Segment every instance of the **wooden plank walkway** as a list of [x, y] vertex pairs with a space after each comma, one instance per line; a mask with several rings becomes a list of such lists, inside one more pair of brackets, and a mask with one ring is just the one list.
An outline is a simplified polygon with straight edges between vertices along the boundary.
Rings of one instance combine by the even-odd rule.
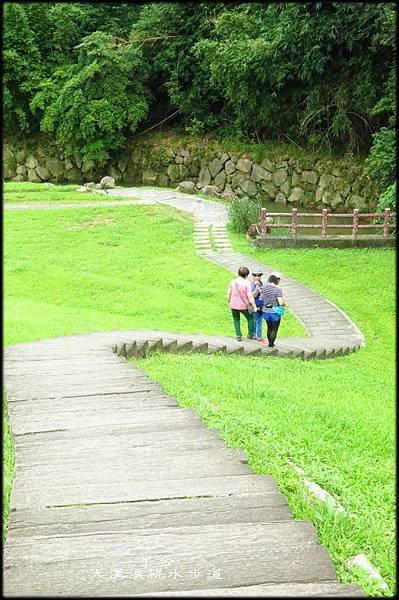
[[[4, 371], [10, 418], [16, 446], [16, 476], [11, 499], [11, 516], [4, 558], [4, 593], [6, 597], [35, 596], [204, 596], [363, 596], [359, 586], [338, 584], [328, 551], [320, 545], [312, 523], [294, 520], [284, 498], [272, 477], [253, 475], [242, 451], [228, 449], [215, 431], [206, 428], [192, 410], [179, 408], [176, 399], [166, 395], [160, 386], [114, 352], [118, 346], [146, 336], [148, 332], [117, 331], [73, 336], [11, 346], [4, 351]], [[178, 352], [177, 346], [170, 345], [170, 334], [164, 334], [165, 347]]]
[[[150, 331], [118, 331], [93, 333], [11, 346], [4, 351], [5, 388], [16, 449], [16, 476], [11, 499], [11, 515], [4, 557], [4, 593], [6, 597], [202, 596], [285, 597], [364, 596], [359, 586], [338, 584], [330, 557], [318, 540], [312, 523], [294, 520], [272, 477], [253, 475], [242, 452], [228, 448], [215, 431], [206, 428], [193, 411], [179, 408], [176, 399], [169, 396], [142, 371], [128, 364], [123, 357], [142, 356], [149, 351], [257, 354], [306, 359], [330, 358], [351, 352], [364, 345], [364, 337], [352, 321], [336, 306], [306, 287], [283, 275], [284, 293], [292, 309], [310, 334], [308, 338], [278, 338], [276, 348], [261, 347], [254, 341], [238, 342], [233, 338]], [[223, 205], [167, 190], [144, 190], [133, 188], [123, 192], [141, 200], [90, 202], [80, 205], [89, 207], [161, 202], [192, 213], [196, 221], [194, 246], [203, 258], [235, 272], [240, 265], [255, 266], [254, 260], [233, 251], [226, 234], [227, 212]], [[4, 205], [9, 210], [80, 208], [76, 205]], [[265, 275], [274, 269], [264, 264]]]

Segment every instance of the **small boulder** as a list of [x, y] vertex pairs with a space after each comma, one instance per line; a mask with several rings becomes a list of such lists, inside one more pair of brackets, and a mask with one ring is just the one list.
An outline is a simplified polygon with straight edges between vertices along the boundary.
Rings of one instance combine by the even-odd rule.
[[214, 196], [220, 195], [218, 192], [217, 188], [215, 186], [207, 185], [202, 188], [202, 193], [207, 195]]
[[100, 180], [100, 184], [102, 189], [111, 189], [115, 188], [115, 180], [114, 178], [109, 176], [105, 176]]
[[190, 194], [194, 194], [196, 193], [195, 184], [193, 181], [184, 181], [179, 184], [177, 189], [181, 192]]
[[96, 186], [95, 182], [88, 182], [90, 183], [85, 183], [84, 185], [85, 187], [94, 189]]
[[233, 191], [225, 190], [221, 195], [222, 200], [231, 201], [236, 199], [236, 196]]

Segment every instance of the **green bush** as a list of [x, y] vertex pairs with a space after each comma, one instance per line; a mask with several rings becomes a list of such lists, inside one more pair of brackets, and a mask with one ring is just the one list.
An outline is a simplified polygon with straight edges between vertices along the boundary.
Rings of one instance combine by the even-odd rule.
[[229, 205], [228, 210], [231, 226], [234, 231], [241, 233], [246, 233], [252, 224], [259, 223], [260, 219], [260, 211], [262, 206], [260, 201], [254, 200], [247, 198], [233, 200]]
[[386, 189], [383, 194], [381, 194], [378, 200], [377, 206], [378, 210], [382, 212], [388, 208], [394, 211], [396, 210], [396, 181]]
[[[386, 189], [379, 197], [377, 204], [377, 212], [384, 212], [388, 208], [392, 210], [392, 211], [396, 211], [396, 181]], [[383, 225], [385, 219], [381, 218], [377, 218], [372, 221], [375, 223]], [[396, 234], [396, 227], [394, 229], [390, 229], [389, 232], [392, 234]], [[396, 217], [391, 217], [391, 223], [394, 223], [396, 225]], [[382, 233], [382, 227], [381, 230]]]
[[392, 184], [395, 178], [396, 158], [396, 134], [395, 130], [382, 127], [377, 133], [373, 135], [373, 144], [366, 162], [371, 174], [383, 190]]

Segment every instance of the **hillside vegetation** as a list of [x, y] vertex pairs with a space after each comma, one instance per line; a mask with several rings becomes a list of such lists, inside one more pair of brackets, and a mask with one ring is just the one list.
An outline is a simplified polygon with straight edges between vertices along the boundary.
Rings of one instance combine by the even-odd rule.
[[391, 190], [384, 202], [392, 202], [395, 165], [395, 53], [395, 5], [391, 3], [349, 3], [327, 2], [290, 3], [154, 3], [146, 4], [34, 3], [6, 3], [4, 13], [4, 82], [5, 128], [9, 135], [22, 133], [27, 138], [40, 130], [54, 137], [66, 155], [79, 150], [86, 159], [105, 166], [113, 152], [124, 147], [128, 139], [160, 124], [173, 124], [190, 134], [206, 134], [260, 142], [267, 140], [287, 141], [296, 147], [306, 145], [317, 151], [324, 148], [337, 153], [353, 152], [366, 156], [372, 176], [377, 179], [382, 191]]

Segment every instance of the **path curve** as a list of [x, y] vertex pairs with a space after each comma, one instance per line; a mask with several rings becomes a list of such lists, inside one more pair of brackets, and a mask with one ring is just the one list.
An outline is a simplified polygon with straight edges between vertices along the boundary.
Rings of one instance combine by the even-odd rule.
[[[38, 203], [26, 205], [6, 204], [5, 209], [13, 210], [52, 209], [109, 206], [122, 206], [138, 204], [165, 204], [192, 214], [195, 222], [194, 243], [197, 253], [205, 259], [231, 271], [236, 274], [239, 267], [245, 265], [250, 269], [258, 265], [262, 267], [266, 276], [276, 269], [233, 250], [227, 234], [228, 213], [226, 207], [220, 203], [168, 189], [146, 189], [138, 187], [118, 188], [108, 191], [107, 196], [132, 197], [136, 200], [115, 200], [93, 201], [85, 203], [74, 203], [50, 204]], [[291, 309], [308, 332], [308, 337], [278, 338], [274, 349], [260, 348], [258, 343], [246, 340], [237, 344], [242, 348], [244, 353], [272, 354], [279, 357], [318, 358], [330, 358], [352, 352], [365, 345], [365, 340], [363, 334], [347, 315], [333, 303], [314, 291], [292, 278], [285, 275], [281, 271], [284, 294]], [[234, 342], [229, 335], [224, 338], [216, 338], [208, 343], [223, 346], [223, 341], [231, 346]], [[148, 343], [155, 341], [152, 333], [148, 332]], [[142, 343], [142, 331], [137, 340]], [[195, 341], [196, 336], [186, 336]]]

